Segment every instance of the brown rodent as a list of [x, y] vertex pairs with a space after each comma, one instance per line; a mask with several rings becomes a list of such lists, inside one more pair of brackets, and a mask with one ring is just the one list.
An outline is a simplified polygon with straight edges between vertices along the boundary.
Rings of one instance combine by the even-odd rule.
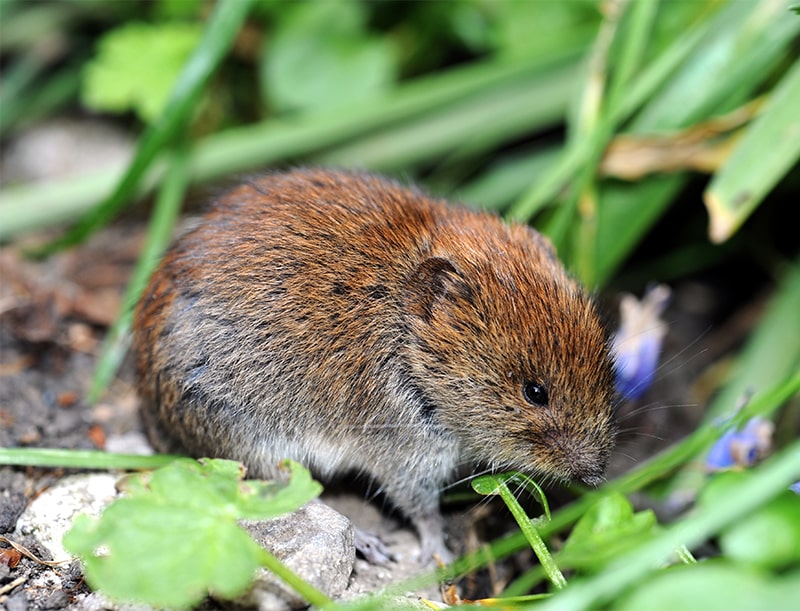
[[548, 241], [527, 226], [507, 225], [493, 215], [454, 206], [370, 174], [320, 170], [300, 170], [248, 180], [217, 201], [198, 227], [177, 241], [154, 274], [136, 310], [135, 339], [145, 427], [158, 450], [240, 459], [254, 476], [274, 476], [279, 460], [290, 457], [308, 466], [321, 480], [350, 471], [368, 475], [418, 528], [424, 557], [446, 553], [437, 496], [459, 465], [474, 464], [497, 470], [512, 469], [595, 484], [601, 480], [615, 437], [612, 413], [613, 369], [608, 340], [592, 302], [559, 263]]

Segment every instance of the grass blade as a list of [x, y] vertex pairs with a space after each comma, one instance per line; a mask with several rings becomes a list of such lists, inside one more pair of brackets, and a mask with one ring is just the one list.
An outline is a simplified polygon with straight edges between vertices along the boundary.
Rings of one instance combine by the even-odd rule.
[[0, 465], [25, 466], [106, 470], [111, 469], [131, 470], [159, 468], [184, 457], [164, 454], [150, 455], [126, 454], [118, 454], [95, 450], [73, 450], [49, 448], [0, 448]]
[[[466, 99], [481, 100], [481, 96], [506, 87], [531, 74], [551, 74], [561, 90], [566, 73], [574, 74], [581, 46], [575, 45], [546, 58], [534, 57], [492, 60], [452, 69], [440, 74], [420, 78], [399, 87], [389, 95], [336, 111], [321, 111], [299, 117], [275, 118], [209, 135], [194, 145], [190, 155], [190, 173], [192, 182], [212, 180], [286, 159], [307, 155], [350, 141], [375, 131], [405, 125], [410, 129], [420, 121], [425, 122], [435, 112], [446, 116], [448, 108]], [[5, 189], [0, 195], [0, 242], [26, 231], [64, 222], [85, 211], [89, 203], [99, 201], [113, 188], [119, 169], [42, 185], [26, 185]], [[134, 192], [137, 197], [157, 183], [164, 169], [152, 166]], [[404, 145], [399, 154], [413, 155]]]
[[107, 386], [122, 362], [128, 349], [135, 306], [151, 274], [169, 243], [188, 184], [187, 154], [186, 150], [179, 150], [174, 155], [150, 220], [144, 247], [138, 259], [123, 298], [122, 310], [106, 335], [88, 395], [88, 402], [93, 403]]
[[127, 204], [151, 164], [158, 154], [181, 130], [187, 122], [199, 97], [200, 91], [227, 52], [255, 0], [240, 0], [236, 2], [220, 2], [216, 4], [200, 42], [176, 81], [161, 119], [150, 125], [144, 133], [132, 161], [121, 180], [108, 198], [62, 237], [45, 247], [41, 254], [45, 255], [80, 242], [109, 221]]
[[800, 159], [800, 113], [797, 108], [800, 103], [800, 61], [796, 63], [775, 88], [763, 113], [751, 124], [725, 164], [715, 176], [704, 196], [710, 219], [709, 238], [716, 243], [727, 240], [743, 223], [765, 196], [775, 185]]

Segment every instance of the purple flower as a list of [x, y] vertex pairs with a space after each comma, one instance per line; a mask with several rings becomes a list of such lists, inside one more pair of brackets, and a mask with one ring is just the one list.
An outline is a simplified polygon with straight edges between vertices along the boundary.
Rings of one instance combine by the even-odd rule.
[[706, 459], [706, 466], [713, 471], [725, 470], [725, 469], [750, 467], [766, 456], [771, 448], [772, 435], [775, 427], [772, 422], [758, 417], [754, 417], [748, 421], [741, 430], [731, 430], [725, 433], [712, 447]]
[[632, 295], [623, 295], [620, 305], [620, 325], [613, 339], [613, 348], [616, 358], [617, 366], [616, 389], [626, 399], [635, 399], [641, 396], [650, 386], [655, 375], [667, 326], [660, 318], [669, 300], [670, 290], [666, 285], [658, 285], [649, 289], [640, 302]]
[[800, 495], [800, 481], [793, 483], [789, 488], [790, 490], [796, 494]]

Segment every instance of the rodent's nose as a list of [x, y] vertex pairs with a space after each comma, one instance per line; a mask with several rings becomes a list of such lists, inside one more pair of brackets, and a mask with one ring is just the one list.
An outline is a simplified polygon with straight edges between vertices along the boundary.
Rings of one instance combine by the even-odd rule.
[[604, 473], [605, 475], [606, 462], [605, 458], [596, 455], [591, 457], [585, 456], [579, 461], [573, 461], [569, 468], [571, 479], [582, 483], [592, 487], [596, 487], [602, 484], [605, 480]]

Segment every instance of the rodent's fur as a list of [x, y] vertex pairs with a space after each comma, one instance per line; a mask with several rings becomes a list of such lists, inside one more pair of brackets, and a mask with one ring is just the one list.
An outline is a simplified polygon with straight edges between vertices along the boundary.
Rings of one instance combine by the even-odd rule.
[[[321, 480], [349, 471], [368, 474], [419, 529], [425, 555], [445, 553], [438, 495], [460, 464], [472, 463], [495, 469], [514, 469], [595, 484], [601, 479], [615, 438], [612, 411], [613, 369], [608, 340], [593, 303], [563, 269], [547, 239], [524, 225], [507, 225], [495, 216], [454, 206], [374, 175], [316, 169], [271, 174], [244, 182], [215, 203], [198, 227], [177, 241], [153, 276], [137, 308], [134, 327], [143, 420], [156, 449], [242, 460], [253, 476], [275, 476], [277, 461], [289, 457], [307, 465]], [[522, 388], [533, 381], [550, 396], [546, 404], [531, 404]]]

